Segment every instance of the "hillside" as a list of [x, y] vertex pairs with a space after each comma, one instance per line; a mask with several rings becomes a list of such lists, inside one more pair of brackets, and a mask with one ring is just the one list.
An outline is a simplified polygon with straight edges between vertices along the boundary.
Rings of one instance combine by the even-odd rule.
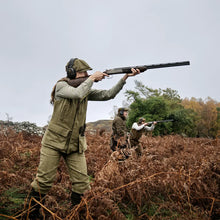
[[[0, 120], [0, 128], [1, 132], [3, 132], [9, 129], [11, 129], [15, 131], [16, 132], [22, 132], [22, 131], [26, 132], [30, 134], [35, 134], [40, 136], [44, 136], [43, 135], [47, 127], [47, 125], [43, 127], [40, 127], [35, 124], [36, 123], [31, 123], [27, 121], [21, 122], [4, 121]], [[86, 125], [86, 131], [90, 133], [95, 133], [98, 131], [100, 131], [111, 132], [112, 120], [97, 120], [99, 121], [92, 122], [88, 122]]]
[[[106, 133], [102, 136], [96, 135], [92, 135], [88, 133], [87, 138], [88, 148], [86, 155], [88, 166], [88, 173], [91, 178], [91, 190], [85, 194], [83, 200], [79, 206], [71, 210], [70, 201], [70, 196], [71, 186], [67, 170], [63, 160], [60, 161], [60, 166], [57, 172], [57, 176], [53, 186], [46, 198], [44, 212], [47, 220], [54, 219], [64, 220], [71, 219], [79, 219], [120, 220], [127, 219], [131, 220], [142, 219], [156, 219], [199, 220], [220, 219], [220, 163], [219, 159], [220, 145], [218, 140], [199, 138], [185, 138], [178, 136], [174, 136], [154, 137], [148, 136], [141, 139], [144, 149], [143, 155], [138, 158], [132, 150], [132, 156], [126, 160], [121, 162], [117, 160], [117, 155], [112, 153], [109, 147], [109, 142], [110, 134]], [[39, 161], [40, 142], [42, 137], [24, 132], [16, 133], [12, 130], [0, 132], [0, 219], [22, 219], [22, 217], [29, 209], [25, 199], [30, 191], [30, 184], [36, 174], [37, 168]]]
[[87, 126], [86, 130], [89, 131], [104, 130], [107, 132], [110, 132], [111, 131], [112, 121], [113, 120], [99, 120], [94, 122], [89, 122], [85, 125]]

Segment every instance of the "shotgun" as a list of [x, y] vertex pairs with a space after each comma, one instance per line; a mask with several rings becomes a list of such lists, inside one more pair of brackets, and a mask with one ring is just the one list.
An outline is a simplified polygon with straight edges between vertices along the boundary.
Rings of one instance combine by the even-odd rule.
[[[143, 72], [149, 69], [153, 69], [162, 68], [172, 67], [181, 66], [190, 65], [190, 62], [188, 61], [181, 61], [183, 62], [178, 62], [166, 63], [160, 64], [146, 65], [136, 66], [124, 67], [109, 69], [103, 72], [109, 75], [121, 74], [126, 73], [132, 73], [131, 68], [138, 69], [141, 71], [139, 72]], [[70, 86], [77, 87], [83, 82], [87, 79], [88, 79], [89, 76], [85, 77], [83, 77], [69, 80], [68, 83]]]

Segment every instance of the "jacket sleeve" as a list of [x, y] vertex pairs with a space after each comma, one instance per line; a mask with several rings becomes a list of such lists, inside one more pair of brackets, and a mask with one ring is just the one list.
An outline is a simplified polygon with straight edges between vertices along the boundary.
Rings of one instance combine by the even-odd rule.
[[55, 99], [63, 98], [76, 99], [82, 99], [86, 97], [89, 93], [93, 84], [93, 82], [91, 79], [87, 79], [76, 88], [69, 85], [68, 84], [68, 83], [64, 81], [58, 82], [56, 86]]
[[136, 122], [134, 124], [133, 122], [132, 129], [139, 130], [143, 129], [145, 127], [144, 124], [139, 126]]
[[119, 92], [123, 87], [124, 86], [126, 82], [122, 79], [115, 85], [115, 86], [108, 90], [91, 90], [88, 97], [88, 100], [95, 101], [103, 101], [113, 99]]
[[153, 131], [155, 127], [154, 123], [153, 125], [152, 123], [151, 127], [147, 126], [143, 127], [145, 128], [145, 130], [149, 131]]

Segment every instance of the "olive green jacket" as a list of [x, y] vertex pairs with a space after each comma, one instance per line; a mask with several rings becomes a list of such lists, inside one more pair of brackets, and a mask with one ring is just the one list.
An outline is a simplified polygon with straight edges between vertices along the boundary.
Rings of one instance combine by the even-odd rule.
[[85, 138], [84, 133], [85, 127], [87, 106], [88, 100], [99, 101], [103, 101], [113, 99], [120, 90], [121, 90], [125, 83], [125, 82], [122, 78], [115, 86], [108, 90], [97, 90], [91, 89], [93, 81], [89, 78], [76, 88], [69, 86], [67, 82], [63, 81], [58, 82], [56, 86], [54, 108], [52, 117], [50, 121], [47, 129], [42, 140], [43, 145], [51, 148], [59, 150], [65, 153], [77, 152], [81, 153], [85, 151], [87, 147]]

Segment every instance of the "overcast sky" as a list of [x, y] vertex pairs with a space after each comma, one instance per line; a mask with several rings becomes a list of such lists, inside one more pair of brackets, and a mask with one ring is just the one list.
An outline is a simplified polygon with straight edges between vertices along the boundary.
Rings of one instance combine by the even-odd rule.
[[[107, 0], [82, 0], [78, 1], [68, 0], [0, 0], [0, 23], [1, 27], [0, 42], [0, 120], [7, 120], [6, 113], [15, 121], [29, 121], [40, 126], [46, 125], [53, 108], [49, 103], [51, 90], [57, 80], [65, 76], [65, 66], [69, 59], [77, 57], [86, 60], [93, 69], [90, 74], [98, 70], [102, 71], [115, 67], [161, 63], [182, 61], [189, 60], [192, 65], [180, 67], [161, 69], [149, 70], [135, 77], [130, 77], [123, 89], [114, 99], [106, 102], [89, 102], [87, 116], [87, 122], [103, 119], [110, 119], [113, 106], [120, 107], [125, 99], [125, 89], [133, 89], [135, 79], [154, 89], [163, 89], [170, 88], [178, 91], [181, 98], [190, 97], [206, 99], [208, 96], [220, 102], [220, 63], [219, 59], [220, 47], [220, 0], [214, 0]], [[123, 75], [119, 75], [94, 84], [94, 88], [103, 89], [110, 89]]]

